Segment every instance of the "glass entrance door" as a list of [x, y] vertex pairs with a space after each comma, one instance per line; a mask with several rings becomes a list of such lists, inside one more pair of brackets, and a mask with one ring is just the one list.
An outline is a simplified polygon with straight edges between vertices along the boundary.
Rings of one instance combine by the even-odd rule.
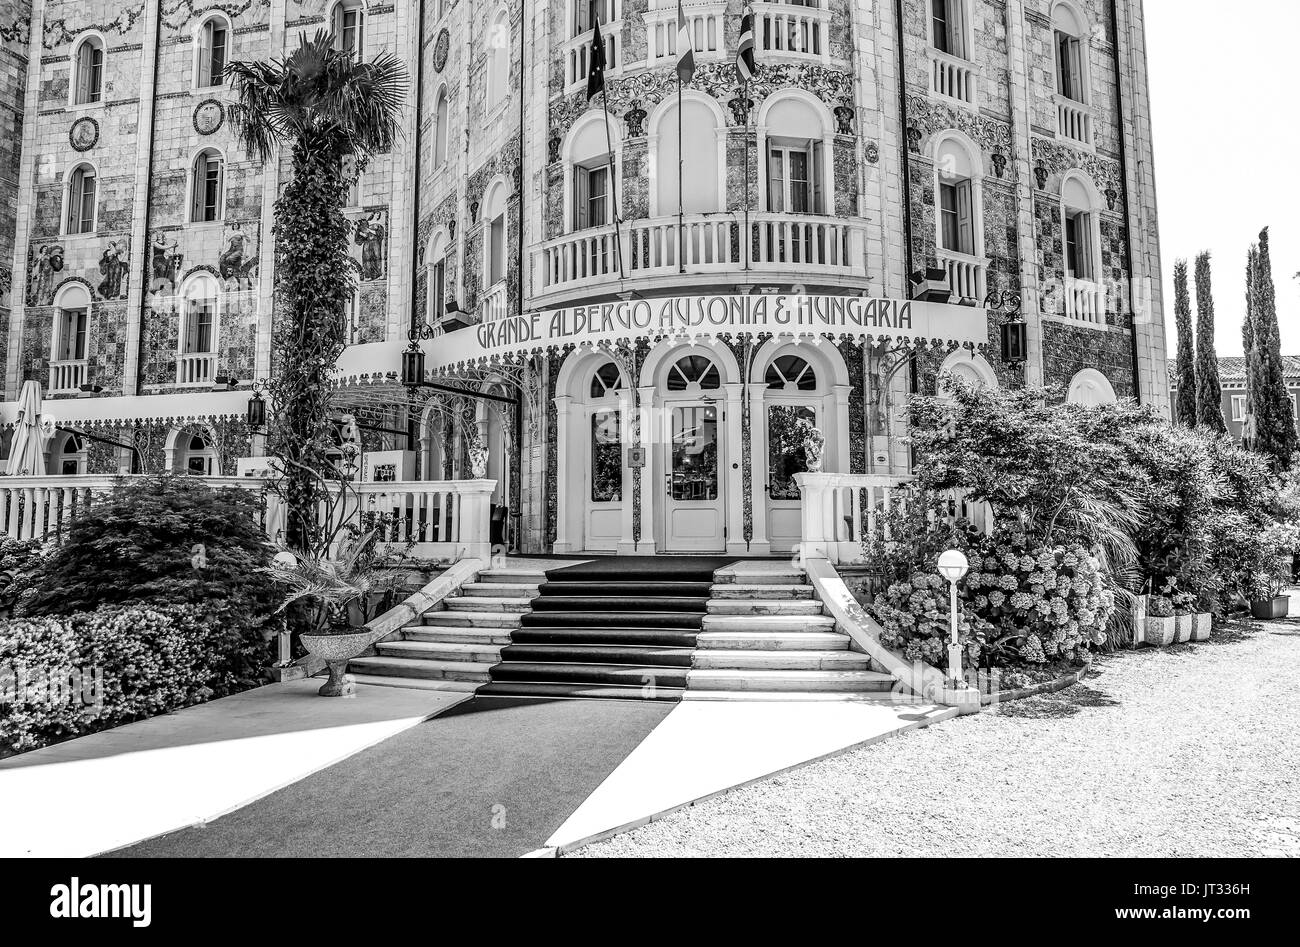
[[719, 551], [725, 548], [722, 463], [721, 412], [717, 405], [710, 403], [688, 403], [671, 407], [666, 488], [666, 548], [670, 551]]
[[795, 475], [808, 470], [804, 439], [808, 430], [818, 426], [818, 414], [815, 407], [808, 405], [773, 403], [767, 403], [767, 478], [766, 482], [768, 529], [768, 536], [773, 552], [790, 552], [801, 539], [801, 502], [799, 489], [794, 479]]

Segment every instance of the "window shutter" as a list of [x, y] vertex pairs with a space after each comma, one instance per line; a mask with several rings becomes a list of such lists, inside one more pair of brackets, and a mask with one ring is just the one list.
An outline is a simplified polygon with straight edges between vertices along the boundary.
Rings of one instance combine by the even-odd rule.
[[215, 194], [213, 204], [213, 220], [220, 220], [223, 216], [224, 174], [224, 161], [219, 158], [214, 158], [209, 159], [215, 163], [216, 169]]
[[947, 10], [948, 50], [951, 55], [963, 58], [968, 58], [965, 42], [965, 0], [946, 0]]
[[1058, 31], [1054, 35], [1055, 59], [1057, 76], [1056, 81], [1056, 90], [1058, 94], [1068, 96], [1069, 82], [1067, 72], [1069, 58], [1067, 52], [1068, 38], [1062, 33]]
[[85, 41], [78, 49], [76, 60], [76, 86], [74, 98], [75, 104], [84, 104], [89, 102], [91, 73], [91, 42]]
[[958, 225], [958, 249], [963, 253], [974, 256], [976, 249], [974, 227], [973, 200], [973, 183], [966, 179], [958, 184], [956, 190], [957, 195]]
[[206, 156], [200, 155], [196, 160], [193, 166], [191, 175], [192, 181], [191, 221], [198, 222], [203, 220], [203, 208], [206, 172]]
[[102, 83], [103, 49], [96, 45], [91, 45], [90, 50], [91, 67], [90, 74], [90, 91], [89, 102], [99, 102], [101, 97]]
[[1083, 74], [1081, 57], [1082, 53], [1081, 41], [1075, 37], [1068, 40], [1069, 61], [1068, 65], [1070, 77], [1070, 96], [1077, 101], [1083, 101]]
[[78, 360], [84, 359], [86, 355], [87, 310], [81, 309], [74, 312], [76, 323], [76, 330], [72, 358]]
[[212, 22], [210, 21], [203, 26], [198, 53], [197, 74], [197, 85], [202, 88], [211, 85], [211, 60], [213, 48], [212, 43], [213, 37]]
[[587, 169], [578, 166], [574, 171], [574, 193], [575, 197], [574, 220], [574, 230], [582, 230], [590, 227], [589, 216], [589, 206], [590, 188], [589, 173]]
[[1080, 278], [1090, 282], [1094, 281], [1096, 271], [1094, 263], [1093, 215], [1089, 213], [1079, 214], [1079, 224], [1077, 236], [1080, 248]]
[[779, 149], [774, 148], [769, 150], [768, 165], [768, 211], [778, 213], [784, 211], [784, 179], [782, 153]]
[[81, 220], [79, 233], [90, 233], [94, 230], [96, 199], [96, 177], [83, 170], [81, 174], [81, 199], [80, 204]]
[[830, 214], [833, 209], [827, 206], [824, 190], [824, 142], [814, 140], [810, 152], [812, 195], [811, 203], [808, 209], [811, 214]]
[[212, 22], [212, 32], [210, 66], [210, 75], [209, 80], [212, 85], [221, 85], [224, 81], [224, 67], [226, 56], [226, 46], [228, 35], [227, 29]]
[[65, 229], [68, 234], [78, 234], [81, 216], [80, 206], [81, 196], [81, 168], [73, 170], [67, 191], [67, 206], [65, 216]]

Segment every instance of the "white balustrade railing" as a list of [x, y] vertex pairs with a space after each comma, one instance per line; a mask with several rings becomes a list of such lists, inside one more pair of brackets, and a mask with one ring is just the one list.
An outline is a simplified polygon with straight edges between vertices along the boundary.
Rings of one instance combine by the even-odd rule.
[[[736, 214], [688, 215], [680, 229], [677, 215], [629, 221], [621, 227], [623, 273], [628, 279], [675, 275], [684, 267], [687, 273], [736, 272], [748, 264], [752, 270], [814, 272], [826, 275], [865, 276], [865, 225], [838, 217], [776, 214], [751, 214], [748, 247], [743, 239], [744, 218]], [[599, 282], [619, 276], [619, 255], [613, 227], [584, 230], [547, 241], [533, 252], [533, 292], [540, 294]]]
[[479, 301], [480, 316], [481, 322], [492, 322], [504, 319], [507, 315], [507, 283], [502, 281], [487, 289]]
[[1058, 126], [1058, 137], [1092, 146], [1091, 111], [1086, 105], [1058, 94], [1055, 98], [1057, 108]]
[[783, 56], [824, 59], [829, 56], [828, 41], [831, 14], [829, 10], [818, 7], [778, 3], [760, 3], [754, 4], [756, 44], [763, 52]]
[[216, 353], [183, 353], [178, 356], [177, 365], [177, 386], [202, 387], [213, 385], [215, 380], [217, 357]]
[[929, 54], [932, 60], [932, 89], [935, 93], [972, 105], [976, 103], [978, 74], [975, 65], [969, 61], [931, 48]]
[[[689, 1], [682, 9], [691, 37], [693, 50], [701, 58], [712, 58], [725, 55], [725, 32], [726, 2], [694, 3]], [[648, 65], [658, 65], [677, 56], [677, 39], [678, 29], [676, 4], [649, 11], [644, 15], [647, 43]]]
[[[335, 519], [331, 526], [341, 525], [345, 519], [361, 528], [379, 528], [382, 541], [396, 547], [414, 544], [422, 556], [489, 560], [491, 499], [495, 480], [469, 480], [465, 481], [419, 481], [348, 484], [341, 499], [336, 492]], [[139, 475], [126, 476], [90, 475], [50, 475], [35, 477], [0, 477], [0, 532], [16, 540], [60, 540], [79, 516], [110, 494], [117, 485], [140, 479]], [[196, 478], [210, 488], [231, 487], [264, 492], [266, 503], [261, 522], [271, 540], [284, 541], [285, 515], [282, 501], [268, 490], [265, 481], [257, 478]], [[321, 504], [320, 518], [323, 523], [328, 505]]]
[[[802, 524], [800, 551], [804, 557], [821, 557], [839, 565], [862, 562], [865, 550], [864, 543], [873, 537], [886, 542], [892, 539], [889, 526], [889, 514], [915, 499], [909, 488], [913, 478], [893, 476], [827, 473], [802, 473], [795, 476], [800, 491]], [[992, 529], [993, 517], [986, 504], [967, 501], [963, 493], [954, 490], [949, 496], [947, 519], [968, 519], [976, 529], [986, 533]]]
[[950, 288], [955, 301], [960, 299], [983, 301], [986, 297], [986, 263], [981, 259], [954, 251], [938, 248], [935, 253], [940, 266], [946, 271]]
[[54, 393], [79, 391], [82, 385], [86, 384], [88, 360], [75, 360], [53, 361], [50, 364], [49, 385], [49, 392]]
[[[587, 31], [569, 40], [563, 48], [566, 90], [571, 90], [585, 85], [589, 77], [591, 51], [594, 44], [594, 30]], [[604, 38], [607, 76], [619, 75], [622, 67], [622, 21], [610, 21], [602, 14], [601, 27]]]
[[1064, 285], [1064, 314], [1066, 318], [1081, 322], [1097, 325], [1106, 325], [1106, 298], [1105, 287], [1100, 283], [1066, 278]]

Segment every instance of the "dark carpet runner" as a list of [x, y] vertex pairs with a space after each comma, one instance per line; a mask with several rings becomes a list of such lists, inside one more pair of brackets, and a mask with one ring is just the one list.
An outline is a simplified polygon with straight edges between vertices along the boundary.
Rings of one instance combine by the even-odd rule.
[[715, 570], [736, 560], [698, 557], [649, 557], [638, 559], [622, 557], [547, 571], [548, 579], [512, 637], [512, 643], [501, 650], [501, 662], [491, 670], [491, 682], [478, 690], [478, 696], [558, 697], [674, 701], [681, 699], [692, 655], [706, 612]]

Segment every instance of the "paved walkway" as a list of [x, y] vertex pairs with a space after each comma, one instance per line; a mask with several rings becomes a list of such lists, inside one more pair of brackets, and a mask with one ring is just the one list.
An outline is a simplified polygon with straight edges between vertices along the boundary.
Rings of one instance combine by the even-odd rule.
[[719, 797], [576, 853], [588, 856], [961, 856], [1300, 857], [1300, 705], [1295, 696], [1295, 677], [1300, 665], [1300, 621], [1265, 624], [1242, 623], [1218, 630], [1209, 642], [1127, 652], [1105, 659], [1083, 683], [1060, 693], [1006, 704], [998, 712], [962, 718], [838, 756]]
[[72, 857], [92, 855], [217, 817], [389, 738], [469, 697], [463, 694], [361, 686], [355, 699], [318, 698], [319, 680], [278, 684], [16, 756], [0, 761], [0, 857]]

